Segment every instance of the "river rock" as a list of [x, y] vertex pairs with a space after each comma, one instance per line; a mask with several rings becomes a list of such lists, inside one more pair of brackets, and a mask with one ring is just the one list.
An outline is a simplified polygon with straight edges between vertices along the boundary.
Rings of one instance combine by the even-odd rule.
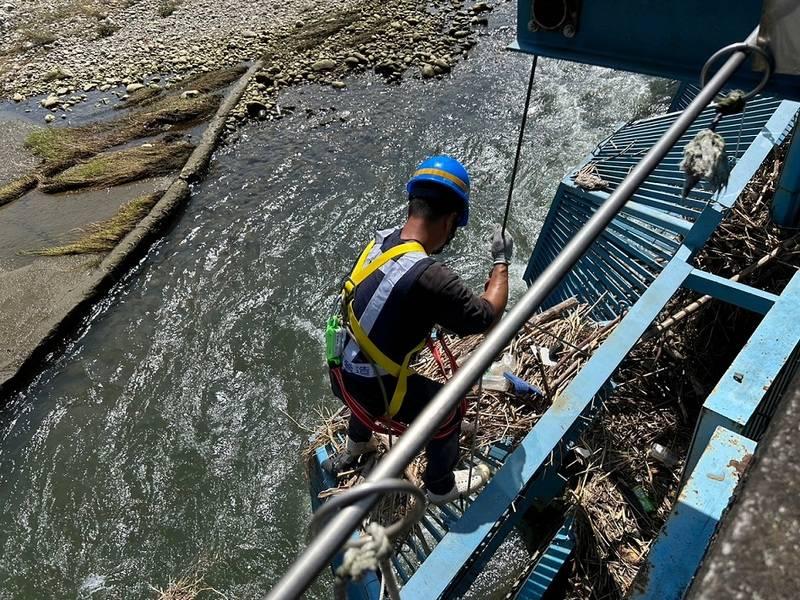
[[470, 10], [474, 13], [478, 13], [492, 11], [492, 7], [485, 2], [480, 1], [473, 5]]
[[362, 63], [368, 63], [369, 59], [363, 54], [359, 52], [352, 52], [352, 56], [356, 58]]
[[46, 98], [41, 101], [41, 106], [47, 109], [52, 108], [56, 106], [60, 103], [60, 99], [56, 96], [51, 94]]
[[338, 89], [342, 89], [346, 88], [346, 83], [342, 81], [333, 81], [331, 84], [332, 87]]
[[429, 64], [424, 64], [421, 68], [421, 73], [422, 77], [427, 79], [435, 76], [436, 74], [433, 66]]
[[257, 38], [258, 36], [257, 32], [250, 30], [245, 30], [240, 34], [245, 38]]
[[181, 93], [181, 98], [186, 99], [198, 97], [201, 93], [197, 90], [191, 89], [193, 90], [187, 90]]
[[61, 87], [56, 90], [56, 95], [61, 96], [65, 95], [69, 92], [69, 88], [65, 87]]
[[442, 70], [442, 72], [449, 72], [451, 68], [450, 64], [446, 60], [441, 58], [438, 58], [434, 60], [434, 65]]
[[131, 83], [126, 86], [126, 92], [129, 93], [129, 94], [145, 87], [144, 84], [138, 83]]
[[12, 96], [12, 100], [17, 103], [22, 102], [25, 98], [22, 94], [18, 93], [16, 93]]
[[44, 119], [46, 123], [50, 123], [54, 121], [55, 119], [55, 117], [51, 112], [44, 117]]
[[354, 56], [348, 56], [344, 61], [347, 66], [351, 68], [353, 68], [359, 65], [361, 61], [356, 57]]
[[82, 88], [84, 92], [89, 92], [95, 89], [96, 88], [96, 84], [92, 83], [87, 83], [87, 84], [82, 87], [84, 88]]
[[457, 30], [451, 35], [457, 39], [461, 39], [466, 37], [469, 35], [469, 31], [463, 30]]
[[265, 72], [261, 71], [256, 73], [254, 77], [257, 83], [261, 84], [265, 86], [270, 86], [273, 84], [274, 80], [273, 76]]
[[266, 117], [268, 110], [267, 106], [263, 103], [258, 101], [248, 101], [246, 104], [246, 108], [247, 112], [250, 117], [262, 119], [262, 118]]
[[319, 72], [320, 71], [325, 71], [334, 69], [336, 66], [336, 62], [331, 59], [320, 59], [311, 65], [312, 70]]

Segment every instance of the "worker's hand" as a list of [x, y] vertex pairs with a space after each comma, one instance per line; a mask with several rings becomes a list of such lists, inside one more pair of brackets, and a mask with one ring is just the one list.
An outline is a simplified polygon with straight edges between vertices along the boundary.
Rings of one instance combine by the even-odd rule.
[[491, 242], [491, 252], [494, 264], [504, 264], [508, 265], [511, 261], [513, 250], [513, 239], [510, 233], [506, 230], [505, 234], [501, 236], [501, 228], [498, 224], [493, 234]]

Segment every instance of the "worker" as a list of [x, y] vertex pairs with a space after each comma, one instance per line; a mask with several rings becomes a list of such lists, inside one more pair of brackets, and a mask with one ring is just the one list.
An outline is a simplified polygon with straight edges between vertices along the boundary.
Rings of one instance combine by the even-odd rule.
[[[331, 468], [336, 471], [378, 447], [373, 435], [375, 417], [410, 425], [443, 385], [415, 373], [408, 366], [423, 345], [435, 324], [460, 336], [487, 332], [500, 318], [506, 306], [508, 295], [508, 267], [513, 251], [513, 240], [507, 232], [502, 236], [498, 226], [491, 240], [492, 269], [481, 296], [474, 294], [456, 274], [430, 256], [442, 252], [453, 239], [458, 229], [468, 224], [470, 183], [467, 171], [459, 161], [449, 156], [434, 156], [421, 163], [407, 184], [408, 202], [407, 219], [402, 227], [378, 232], [361, 256], [345, 285], [342, 298], [343, 321], [349, 331], [339, 361], [330, 369], [333, 393], [352, 408], [348, 431], [346, 449], [334, 458]], [[426, 447], [427, 466], [423, 478], [429, 500], [436, 505], [449, 502], [477, 489], [487, 481], [488, 469], [453, 471], [458, 460], [461, 423], [466, 404], [452, 412]]]

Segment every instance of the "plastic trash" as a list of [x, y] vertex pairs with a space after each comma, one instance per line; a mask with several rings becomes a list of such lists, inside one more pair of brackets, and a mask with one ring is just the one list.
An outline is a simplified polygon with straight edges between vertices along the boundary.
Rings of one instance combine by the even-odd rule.
[[486, 373], [482, 379], [482, 386], [484, 390], [499, 391], [507, 391], [510, 386], [509, 380], [502, 376], [493, 375]]
[[520, 395], [531, 394], [544, 395], [541, 389], [516, 376], [512, 373], [506, 370], [503, 374], [504, 378], [512, 385], [516, 394]]
[[581, 459], [584, 463], [587, 462], [592, 455], [592, 452], [588, 449], [584, 447], [573, 447], [573, 451], [579, 459]]
[[656, 443], [654, 443], [648, 451], [648, 455], [668, 468], [674, 467], [677, 463], [677, 459], [671, 451], [663, 445]]
[[515, 371], [517, 367], [517, 363], [512, 354], [507, 352], [501, 358], [501, 360], [494, 362], [486, 372], [482, 378], [482, 385], [484, 389], [495, 391], [507, 391], [510, 386], [509, 380], [504, 377], [504, 372], [511, 372]]
[[551, 352], [550, 348], [543, 346], [539, 346], [533, 345], [532, 348], [533, 352], [537, 355], [542, 364], [546, 366], [556, 366], [557, 362], [551, 359]]

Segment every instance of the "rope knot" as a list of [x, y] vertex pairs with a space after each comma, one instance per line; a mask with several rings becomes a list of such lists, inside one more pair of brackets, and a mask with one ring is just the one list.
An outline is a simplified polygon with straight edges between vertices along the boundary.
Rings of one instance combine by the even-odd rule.
[[738, 114], [744, 111], [746, 103], [746, 95], [744, 91], [740, 90], [733, 90], [715, 102], [715, 107], [717, 112], [723, 115], [729, 115]]
[[367, 571], [378, 569], [380, 561], [392, 553], [393, 547], [384, 527], [377, 523], [368, 524], [364, 544], [348, 549], [344, 555], [342, 565], [338, 568], [336, 573], [337, 577], [344, 579], [349, 578], [356, 580], [360, 579]]

